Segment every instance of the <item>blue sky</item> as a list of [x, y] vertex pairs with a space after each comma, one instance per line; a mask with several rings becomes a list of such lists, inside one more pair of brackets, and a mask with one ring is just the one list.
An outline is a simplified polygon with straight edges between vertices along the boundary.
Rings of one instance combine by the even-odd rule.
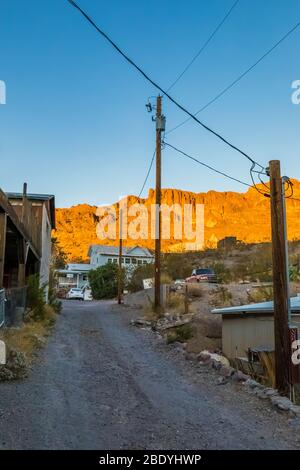
[[[0, 106], [0, 154], [1, 164], [0, 187], [9, 191], [21, 190], [23, 180], [28, 182], [30, 192], [55, 193], [57, 207], [65, 207], [79, 203], [103, 204], [115, 201], [122, 195], [139, 193], [155, 146], [155, 128], [144, 107], [148, 97], [157, 94], [156, 90], [141, 77], [101, 38], [65, 0], [0, 0], [0, 78], [7, 84], [7, 104]], [[291, 82], [300, 78], [299, 44], [300, 28], [241, 82], [198, 117], [264, 164], [274, 158], [282, 160], [284, 174], [300, 179], [299, 159], [300, 139], [300, 107], [291, 103]], [[78, 0], [78, 2], [115, 41], [163, 87], [168, 87], [196, 53], [232, 4], [234, 0]], [[230, 17], [203, 53], [172, 91], [172, 95], [194, 113], [248, 67], [300, 20], [300, 0], [240, 0]], [[169, 142], [236, 177], [249, 181], [249, 164], [240, 155], [229, 149], [195, 124], [190, 122], [168, 136]], [[163, 187], [172, 187], [199, 192], [211, 189], [244, 191], [243, 187], [180, 157], [169, 149], [163, 152]], [[165, 99], [163, 104], [168, 130], [185, 119], [185, 115]], [[144, 194], [154, 182], [153, 170]]]

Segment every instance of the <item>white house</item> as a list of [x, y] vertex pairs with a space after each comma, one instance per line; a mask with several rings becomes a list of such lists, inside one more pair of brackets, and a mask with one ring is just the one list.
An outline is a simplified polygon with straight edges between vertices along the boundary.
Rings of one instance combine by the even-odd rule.
[[58, 283], [58, 288], [70, 288], [74, 287], [78, 288], [82, 288], [88, 285], [88, 272], [95, 267], [90, 264], [76, 263], [74, 264], [67, 264], [64, 269], [57, 269], [56, 271]]
[[[88, 255], [90, 259], [90, 263], [93, 267], [97, 267], [102, 266], [108, 263], [113, 263], [117, 264], [119, 257], [119, 247], [117, 246], [95, 245], [91, 245], [88, 252]], [[155, 262], [154, 261], [154, 257], [152, 253], [146, 248], [135, 246], [130, 248], [123, 247], [122, 254], [123, 252], [122, 263], [125, 268], [133, 269], [136, 266]]]

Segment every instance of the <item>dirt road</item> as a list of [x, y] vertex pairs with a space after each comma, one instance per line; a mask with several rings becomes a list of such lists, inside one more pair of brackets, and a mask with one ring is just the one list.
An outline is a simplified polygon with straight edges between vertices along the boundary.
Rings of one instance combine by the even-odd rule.
[[287, 417], [275, 412], [266, 404], [242, 390], [236, 391], [231, 384], [218, 386], [213, 372], [194, 366], [161, 343], [151, 331], [139, 330], [129, 325], [129, 319], [135, 313], [124, 307], [117, 307], [110, 302], [89, 302], [66, 301], [62, 313], [47, 346], [40, 356], [29, 378], [21, 382], [0, 383], [0, 448], [5, 449], [218, 449], [271, 449], [300, 448], [297, 433], [289, 425]]

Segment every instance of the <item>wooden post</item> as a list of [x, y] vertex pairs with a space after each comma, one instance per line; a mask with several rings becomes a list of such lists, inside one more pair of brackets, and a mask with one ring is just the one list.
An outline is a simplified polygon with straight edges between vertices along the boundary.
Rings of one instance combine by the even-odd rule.
[[123, 221], [122, 214], [122, 210], [120, 207], [120, 203], [119, 206], [119, 257], [118, 278], [118, 304], [122, 303], [123, 288], [122, 269], [122, 225]]
[[0, 288], [4, 287], [3, 286], [4, 271], [5, 259], [6, 237], [7, 219], [7, 214], [5, 213], [0, 213]]
[[26, 220], [27, 222], [27, 214], [28, 216], [27, 206], [28, 202], [27, 197], [27, 185], [26, 181], [23, 185], [23, 189], [22, 206], [22, 211], [21, 220], [24, 225], [25, 223]]
[[26, 276], [26, 260], [25, 249], [26, 249], [24, 240], [20, 239], [18, 242], [18, 287], [23, 287], [25, 286]]
[[280, 393], [288, 395], [289, 391], [289, 378], [291, 362], [289, 342], [288, 319], [289, 304], [287, 266], [288, 262], [286, 254], [285, 225], [285, 219], [282, 188], [282, 182], [280, 166], [280, 161], [269, 161], [270, 181], [271, 213], [272, 237], [273, 278], [274, 302], [274, 323], [275, 345], [275, 371], [276, 387]]
[[162, 97], [158, 95], [157, 99], [156, 112], [156, 213], [155, 246], [155, 299], [154, 301], [155, 309], [158, 313], [161, 308], [161, 240], [161, 215], [160, 211], [161, 203], [161, 142], [162, 120], [161, 103]]
[[185, 307], [185, 314], [188, 314], [189, 310], [188, 297], [188, 285], [186, 282], [185, 287], [185, 294], [184, 292], [185, 297], [184, 301]]

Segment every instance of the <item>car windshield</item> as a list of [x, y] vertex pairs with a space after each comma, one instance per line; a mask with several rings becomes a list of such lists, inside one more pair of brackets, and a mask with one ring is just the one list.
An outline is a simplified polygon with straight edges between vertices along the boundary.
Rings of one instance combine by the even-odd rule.
[[212, 270], [210, 269], [196, 269], [196, 275], [210, 274], [214, 274]]
[[71, 291], [75, 292], [79, 292], [82, 290], [79, 288], [72, 288]]

